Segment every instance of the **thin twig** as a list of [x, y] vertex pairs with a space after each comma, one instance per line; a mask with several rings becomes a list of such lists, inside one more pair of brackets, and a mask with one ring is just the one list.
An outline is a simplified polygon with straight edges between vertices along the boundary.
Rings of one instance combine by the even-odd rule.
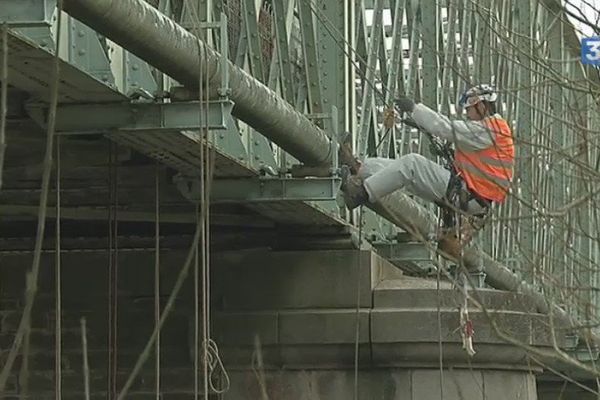
[[88, 353], [87, 340], [86, 321], [85, 317], [80, 319], [82, 340], [83, 367], [84, 379], [85, 400], [90, 400], [90, 391], [89, 376]]
[[150, 354], [159, 332], [162, 328], [174, 305], [176, 299], [188, 275], [197, 246], [199, 240], [201, 228], [201, 224], [198, 224], [187, 256], [183, 266], [178, 276], [174, 286], [161, 315], [159, 321], [142, 352], [138, 358], [134, 367], [123, 388], [118, 395], [117, 400], [121, 400], [125, 399], [133, 383]]
[[21, 353], [21, 365], [19, 375], [19, 386], [20, 396], [25, 399], [28, 398], [29, 390], [29, 364], [30, 342], [31, 327], [29, 323], [25, 331], [25, 336], [23, 341], [23, 345]]
[[[57, 107], [58, 103], [60, 63], [59, 53], [60, 47], [60, 35], [57, 36], [55, 53], [53, 59], [53, 76], [51, 80], [50, 101], [48, 116], [47, 133], [45, 155], [38, 215], [35, 249], [31, 272], [27, 281], [25, 307], [11, 348], [5, 364], [0, 373], [0, 393], [4, 393], [7, 381], [20, 348], [27, 337], [27, 332], [30, 326], [31, 314], [37, 291], [37, 282], [39, 273], [46, 218], [50, 178], [52, 168], [53, 148]], [[62, 17], [62, 0], [58, 0], [57, 32], [60, 32]]]
[[[254, 341], [254, 350], [252, 364], [252, 368], [257, 379], [261, 395], [261, 400], [270, 400], [267, 392], [266, 380], [264, 374], [264, 365], [262, 352], [262, 348], [259, 336], [255, 334]], [[256, 361], [256, 368], [254, 362], [254, 361]]]

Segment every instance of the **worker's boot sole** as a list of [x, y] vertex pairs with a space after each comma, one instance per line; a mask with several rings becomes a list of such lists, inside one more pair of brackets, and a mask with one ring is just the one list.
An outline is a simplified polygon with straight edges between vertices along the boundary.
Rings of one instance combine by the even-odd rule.
[[345, 132], [340, 136], [338, 155], [339, 161], [341, 165], [345, 165], [349, 167], [351, 172], [353, 175], [357, 174], [360, 167], [360, 163], [357, 158], [353, 155], [352, 150], [352, 137], [349, 132]]
[[368, 200], [368, 195], [361, 179], [357, 176], [352, 174], [349, 166], [343, 166], [341, 170], [342, 172], [342, 180], [341, 189], [343, 193], [344, 201], [347, 208], [351, 210], [361, 205], [365, 204]]

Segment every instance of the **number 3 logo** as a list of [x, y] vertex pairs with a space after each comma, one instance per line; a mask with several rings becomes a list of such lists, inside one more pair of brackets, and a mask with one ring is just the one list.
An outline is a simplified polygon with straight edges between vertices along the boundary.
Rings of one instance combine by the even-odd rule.
[[588, 38], [582, 39], [582, 43], [581, 50], [582, 63], [596, 65], [600, 65], [600, 37], [594, 37], [592, 38]]

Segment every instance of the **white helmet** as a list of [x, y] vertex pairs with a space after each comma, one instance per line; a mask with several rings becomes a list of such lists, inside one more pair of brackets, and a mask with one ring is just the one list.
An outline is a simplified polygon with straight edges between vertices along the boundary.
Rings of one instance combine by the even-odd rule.
[[459, 107], [463, 108], [466, 107], [472, 106], [476, 104], [481, 101], [486, 101], [492, 103], [496, 101], [498, 96], [493, 85], [487, 84], [480, 84], [470, 88], [464, 92], [459, 101]]

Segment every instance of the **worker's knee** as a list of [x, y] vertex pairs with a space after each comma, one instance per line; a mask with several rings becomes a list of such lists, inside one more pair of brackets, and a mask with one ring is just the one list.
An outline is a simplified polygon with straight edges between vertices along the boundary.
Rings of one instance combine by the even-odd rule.
[[424, 162], [422, 161], [428, 160], [425, 157], [417, 153], [409, 153], [398, 158], [398, 160], [401, 160], [407, 163], [415, 164], [419, 164]]
[[398, 158], [395, 163], [397, 167], [403, 170], [413, 170], [418, 168], [426, 163], [427, 159], [421, 155], [417, 153], [409, 153]]

